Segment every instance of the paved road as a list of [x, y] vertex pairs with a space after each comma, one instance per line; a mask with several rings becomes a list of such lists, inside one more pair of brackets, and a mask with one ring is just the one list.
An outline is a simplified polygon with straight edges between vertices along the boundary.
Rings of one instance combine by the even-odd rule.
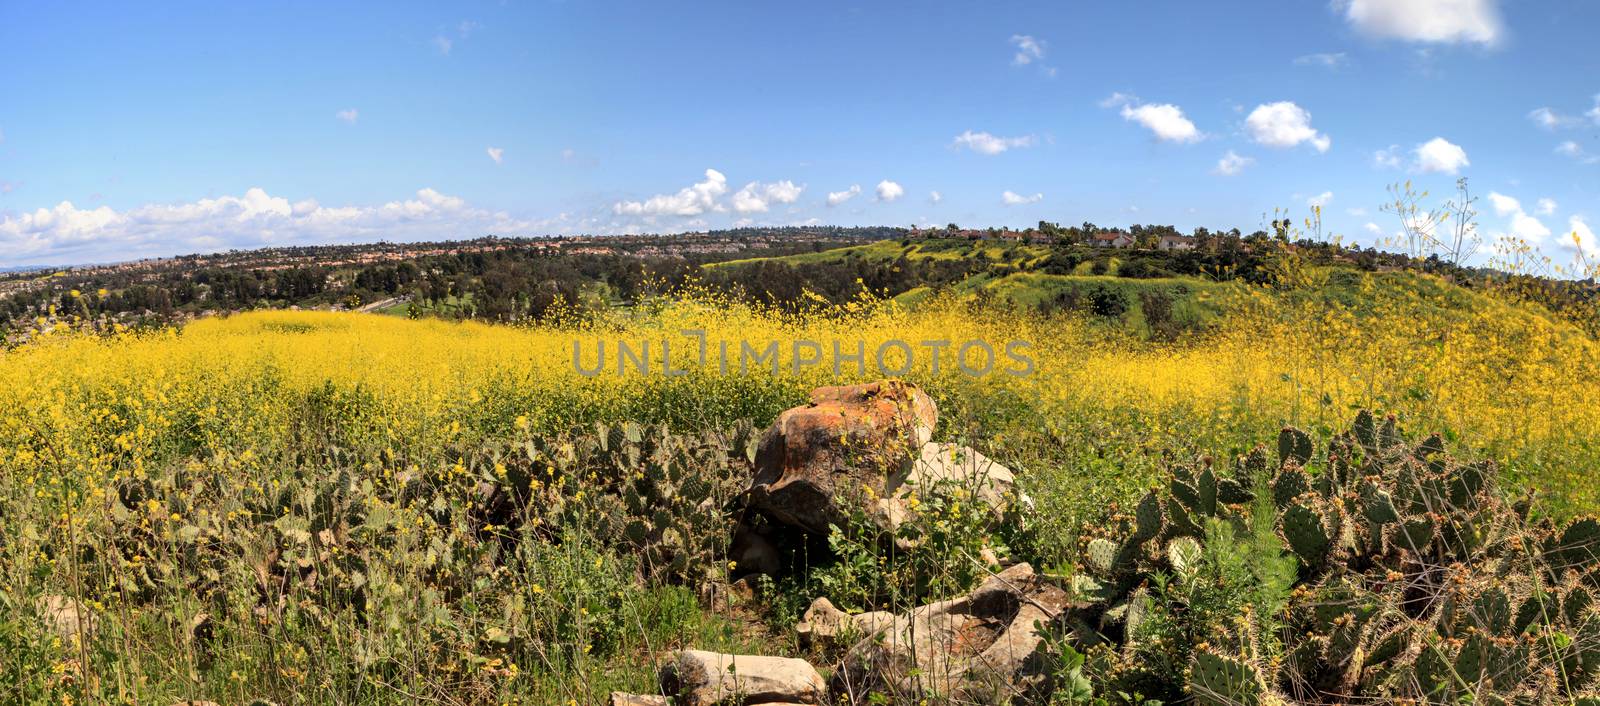
[[403, 296], [399, 297], [393, 297], [380, 300], [359, 307], [356, 311], [361, 312], [371, 312], [398, 303], [406, 301], [408, 297]]

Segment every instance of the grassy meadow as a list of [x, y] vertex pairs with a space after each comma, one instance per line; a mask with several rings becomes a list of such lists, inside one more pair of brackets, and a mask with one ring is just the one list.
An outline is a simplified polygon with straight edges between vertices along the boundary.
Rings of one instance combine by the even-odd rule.
[[[696, 562], [657, 566], [610, 528], [625, 489], [655, 480], [621, 467], [606, 439], [627, 422], [629, 439], [666, 435], [651, 449], [697, 473], [696, 494], [727, 501], [748, 478], [739, 444], [818, 385], [879, 379], [870, 353], [891, 339], [912, 344], [912, 360], [886, 359], [940, 404], [940, 437], [961, 440], [1012, 468], [1039, 510], [1023, 531], [969, 538], [1056, 572], [1079, 563], [1083, 531], [1162, 481], [1169, 464], [1205, 454], [1228, 459], [1272, 438], [1287, 423], [1326, 437], [1365, 407], [1394, 413], [1408, 432], [1439, 432], [1455, 454], [1494, 461], [1507, 487], [1537, 495], [1536, 513], [1560, 518], [1600, 509], [1600, 492], [1588, 474], [1600, 461], [1600, 343], [1537, 309], [1410, 272], [1307, 271], [1300, 286], [1273, 288], [1186, 279], [1180, 299], [1204, 324], [1177, 341], [1159, 341], [1074, 314], [1043, 315], [1030, 306], [1076, 275], [1017, 275], [986, 284], [998, 297], [920, 294], [915, 302], [868, 300], [781, 314], [700, 293], [575, 320], [519, 328], [345, 313], [261, 311], [196, 321], [180, 329], [99, 337], [57, 331], [0, 357], [0, 679], [5, 703], [170, 703], [187, 698], [232, 703], [601, 703], [610, 689], [649, 690], [652, 654], [671, 646], [796, 653], [786, 627], [817, 583], [785, 583], [760, 609], [708, 610], [704, 589], [728, 571], [715, 543], [720, 520], [685, 511], [668, 519], [704, 536], [675, 540], [707, 547]], [[921, 341], [1031, 342], [1032, 375], [961, 373], [950, 347], [934, 362]], [[682, 353], [698, 348], [698, 329], [710, 345], [780, 342], [779, 371], [724, 372]], [[670, 344], [681, 375], [616, 373], [615, 342]], [[515, 486], [535, 498], [513, 525], [484, 488]], [[849, 361], [835, 378], [831, 342], [868, 350], [866, 371]], [[796, 368], [789, 345], [797, 338], [821, 343], [820, 364]], [[574, 371], [574, 343], [590, 367], [600, 340], [611, 358], [600, 376]], [[75, 615], [52, 608], [50, 596], [81, 601]]]

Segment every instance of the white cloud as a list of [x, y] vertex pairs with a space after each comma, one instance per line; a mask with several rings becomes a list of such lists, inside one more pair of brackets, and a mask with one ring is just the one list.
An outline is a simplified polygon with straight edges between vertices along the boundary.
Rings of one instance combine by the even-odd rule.
[[1223, 175], [1235, 175], [1255, 162], [1254, 158], [1240, 155], [1229, 149], [1219, 161], [1213, 172]]
[[1364, 229], [1375, 235], [1383, 235], [1383, 229], [1375, 223], [1370, 221], [1364, 224]]
[[1525, 212], [1519, 200], [1513, 197], [1491, 191], [1488, 197], [1496, 216], [1503, 218], [1509, 217], [1508, 234], [1527, 241], [1536, 245], [1544, 241], [1550, 234], [1550, 230], [1541, 221]]
[[1359, 30], [1371, 35], [1408, 41], [1436, 43], [1468, 42], [1488, 45], [1496, 42], [1501, 36], [1501, 24], [1495, 0], [1336, 0], [1336, 4], [1343, 4], [1347, 21]]
[[1374, 153], [1373, 160], [1376, 167], [1387, 169], [1398, 169], [1402, 167], [1403, 159], [1398, 145], [1391, 145], [1390, 147], [1378, 150]]
[[1520, 211], [1513, 216], [1510, 233], [1533, 244], [1542, 243], [1551, 233], [1548, 227], [1534, 217]]
[[432, 42], [441, 55], [449, 55], [453, 46], [453, 42], [450, 38], [442, 36], [437, 36], [433, 38]]
[[938, 191], [930, 191], [929, 195], [929, 199], [931, 203], [936, 204], [940, 203], [943, 199], [942, 194]]
[[1558, 204], [1554, 199], [1546, 198], [1541, 198], [1537, 200], [1536, 212], [1540, 215], [1553, 215], [1558, 208]]
[[713, 168], [705, 170], [705, 180], [682, 189], [675, 194], [662, 194], [653, 196], [643, 202], [631, 201], [619, 201], [613, 205], [613, 212], [618, 215], [669, 216], [695, 216], [708, 211], [720, 211], [724, 209], [715, 201], [728, 189], [725, 176]]
[[1317, 53], [1300, 56], [1294, 59], [1295, 65], [1313, 65], [1331, 69], [1336, 69], [1346, 64], [1348, 60], [1347, 54], [1343, 52], [1335, 53]]
[[354, 108], [349, 108], [335, 112], [335, 117], [340, 120], [349, 124], [355, 124], [359, 116], [358, 110]]
[[1282, 101], [1257, 106], [1246, 119], [1246, 128], [1257, 143], [1276, 148], [1286, 148], [1309, 142], [1319, 152], [1325, 152], [1331, 147], [1331, 140], [1327, 135], [1317, 132], [1311, 125], [1311, 113], [1292, 102]]
[[261, 188], [250, 188], [241, 196], [225, 196], [175, 204], [149, 204], [121, 211], [108, 207], [80, 208], [68, 201], [27, 213], [0, 217], [0, 250], [12, 261], [100, 261], [172, 253], [178, 250], [207, 251], [289, 244], [477, 237], [486, 234], [537, 235], [552, 223], [518, 220], [505, 213], [474, 208], [461, 199], [429, 188], [419, 189], [413, 198], [369, 206], [323, 206], [314, 199], [295, 201], [271, 195]]
[[739, 213], [750, 213], [767, 212], [772, 203], [787, 204], [796, 202], [805, 188], [787, 180], [765, 184], [750, 182], [733, 195], [732, 200], [734, 210]]
[[1584, 114], [1597, 124], [1600, 124], [1600, 94], [1596, 94], [1594, 98], [1594, 107]]
[[496, 164], [502, 164], [504, 149], [496, 147], [489, 147], [485, 149], [487, 154]]
[[1112, 94], [1098, 102], [1099, 107], [1104, 108], [1109, 108], [1122, 106], [1139, 102], [1138, 97], [1133, 95], [1120, 92], [1113, 92]]
[[1585, 256], [1592, 260], [1600, 258], [1600, 242], [1597, 242], [1595, 234], [1582, 215], [1574, 215], [1569, 218], [1568, 227], [1570, 236], [1564, 244], [1582, 251]]
[[886, 202], [891, 202], [901, 197], [904, 193], [903, 187], [898, 183], [888, 180], [882, 180], [876, 187], [876, 196], [879, 201]]
[[1171, 104], [1144, 104], [1139, 106], [1123, 105], [1121, 115], [1126, 120], [1137, 122], [1150, 130], [1162, 141], [1183, 142], [1195, 142], [1201, 140], [1202, 136], [1193, 122], [1186, 118], [1179, 107]]
[[1020, 195], [1009, 190], [1005, 190], [1001, 197], [1002, 204], [1006, 206], [1012, 206], [1021, 205], [1038, 202], [1043, 199], [1042, 193], [1036, 193], [1029, 196]]
[[1011, 37], [1009, 42], [1017, 48], [1012, 63], [1019, 66], [1027, 65], [1044, 58], [1045, 52], [1045, 43], [1032, 36], [1019, 34]]
[[1518, 213], [1522, 211], [1520, 201], [1513, 197], [1508, 196], [1495, 192], [1489, 192], [1488, 197], [1496, 215], [1503, 217], [1514, 213]]
[[1529, 112], [1528, 117], [1537, 125], [1545, 129], [1550, 130], [1571, 126], [1579, 122], [1576, 118], [1558, 112], [1548, 107], [1541, 107]]
[[21, 182], [17, 182], [6, 180], [0, 180], [0, 194], [8, 194], [12, 192], [17, 188], [21, 186]]
[[987, 155], [997, 155], [1010, 149], [1032, 147], [1036, 142], [1036, 138], [1032, 135], [1013, 137], [1002, 137], [993, 135], [987, 132], [975, 132], [968, 130], [954, 138], [952, 145], [957, 148], [966, 148], [977, 153]]
[[1330, 191], [1326, 191], [1307, 199], [1307, 205], [1311, 207], [1324, 207], [1333, 200], [1334, 194]]
[[1471, 165], [1463, 148], [1440, 137], [1436, 137], [1420, 145], [1414, 150], [1417, 160], [1417, 168], [1423, 173], [1442, 173], [1455, 174], [1463, 167]]
[[826, 204], [831, 207], [840, 205], [859, 195], [862, 190], [860, 185], [854, 185], [843, 191], [833, 192], [829, 192], [826, 197]]
[[1554, 149], [1557, 154], [1569, 157], [1583, 164], [1589, 164], [1600, 163], [1600, 155], [1593, 155], [1589, 153], [1580, 145], [1574, 141], [1569, 140], [1561, 143]]

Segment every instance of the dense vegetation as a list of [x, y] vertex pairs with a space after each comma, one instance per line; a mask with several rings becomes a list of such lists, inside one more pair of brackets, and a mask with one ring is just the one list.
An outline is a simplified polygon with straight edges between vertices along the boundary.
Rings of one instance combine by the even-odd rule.
[[[1276, 221], [1274, 234], [1194, 233], [1193, 249], [1097, 247], [1093, 225], [1014, 232], [859, 230], [716, 233], [680, 241], [620, 240], [615, 251], [555, 254], [520, 242], [483, 241], [477, 249], [350, 264], [359, 251], [234, 254], [208, 267], [11, 276], [11, 342], [0, 354], [0, 619], [0, 702], [161, 703], [200, 697], [224, 703], [601, 703], [610, 690], [652, 691], [654, 657], [674, 646], [836, 659], [836, 647], [799, 643], [791, 628], [814, 597], [854, 610], [902, 610], [967, 591], [996, 568], [973, 557], [1028, 563], [1072, 594], [1074, 608], [1050, 624], [1048, 688], [1030, 702], [1264, 704], [1288, 702], [1592, 703], [1600, 661], [1594, 546], [1600, 495], [1588, 473], [1600, 460], [1600, 352], [1590, 284], [1507, 275], [1297, 238]], [[1030, 502], [997, 525], [972, 512], [967, 498], [931, 488], [891, 542], [860, 517], [811, 542], [771, 577], [730, 562], [730, 532], [750, 476], [756, 432], [818, 385], [885, 377], [870, 360], [844, 360], [829, 343], [874, 350], [895, 339], [914, 346], [884, 362], [937, 400], [940, 437], [972, 446], [1012, 468]], [[962, 373], [955, 348], [932, 341], [1029, 342], [1032, 375]], [[679, 352], [776, 343], [777, 361], [743, 372]], [[618, 345], [655, 350], [649, 375], [627, 372]], [[283, 310], [291, 306], [346, 308], [378, 300], [385, 315]], [[1136, 227], [1135, 245], [1156, 245], [1171, 229]], [[819, 359], [805, 365], [797, 340], [818, 342]], [[663, 375], [668, 345], [683, 376]]]

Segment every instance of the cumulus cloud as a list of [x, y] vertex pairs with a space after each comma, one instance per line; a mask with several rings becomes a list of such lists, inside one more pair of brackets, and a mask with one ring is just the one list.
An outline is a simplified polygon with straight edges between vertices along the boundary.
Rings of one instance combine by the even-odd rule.
[[1463, 148], [1440, 137], [1436, 137], [1416, 147], [1414, 151], [1417, 161], [1418, 170], [1425, 173], [1442, 173], [1455, 174], [1463, 167], [1471, 165]]
[[1348, 60], [1347, 54], [1343, 52], [1335, 53], [1317, 53], [1300, 56], [1294, 59], [1295, 65], [1311, 65], [1331, 69], [1336, 69], [1346, 64]]
[[1520, 201], [1513, 197], [1508, 196], [1495, 192], [1489, 192], [1488, 197], [1496, 215], [1503, 217], [1518, 212], [1522, 211]]
[[453, 46], [453, 41], [449, 38], [441, 35], [433, 38], [432, 43], [441, 55], [449, 55]]
[[805, 188], [788, 180], [765, 184], [754, 182], [748, 183], [733, 195], [732, 202], [734, 210], [739, 213], [766, 213], [772, 203], [787, 204], [796, 202]]
[[952, 145], [957, 148], [965, 148], [977, 153], [985, 155], [997, 155], [1010, 149], [1032, 147], [1036, 142], [1036, 138], [1032, 135], [1013, 137], [1000, 137], [987, 132], [975, 132], [968, 130], [954, 138]]
[[1330, 191], [1326, 191], [1319, 194], [1308, 198], [1306, 203], [1310, 207], [1324, 207], [1333, 200], [1334, 194]]
[[1028, 204], [1037, 202], [1043, 199], [1042, 193], [1037, 193], [1027, 196], [1021, 195], [1008, 190], [1002, 192], [1001, 201], [1004, 206], [1012, 206]]
[[1372, 36], [1427, 43], [1474, 43], [1486, 45], [1494, 44], [1501, 37], [1502, 27], [1496, 0], [1336, 0], [1343, 7], [1346, 20], [1357, 29]]
[[1536, 218], [1523, 212], [1519, 212], [1513, 216], [1510, 233], [1533, 244], [1542, 243], [1551, 233], [1548, 227]]
[[1383, 229], [1375, 223], [1370, 221], [1364, 224], [1364, 229], [1374, 235], [1383, 235]]
[[485, 149], [487, 154], [496, 164], [501, 164], [503, 159], [504, 148], [489, 147]]
[[244, 193], [175, 204], [150, 204], [120, 211], [104, 206], [83, 209], [66, 200], [52, 207], [0, 218], [0, 251], [13, 261], [96, 261], [172, 253], [176, 250], [206, 251], [290, 244], [476, 237], [487, 234], [534, 234], [551, 223], [520, 220], [502, 212], [472, 207], [460, 198], [426, 188], [418, 190], [413, 198], [366, 206], [324, 206], [312, 198], [294, 202], [253, 187]]
[[1569, 217], [1568, 228], [1570, 235], [1565, 244], [1582, 252], [1587, 259], [1594, 260], [1600, 257], [1600, 242], [1597, 242], [1595, 234], [1582, 215], [1574, 215]]
[[1186, 118], [1178, 106], [1170, 104], [1144, 104], [1140, 105], [1124, 104], [1120, 112], [1122, 117], [1126, 120], [1139, 123], [1151, 131], [1159, 140], [1175, 142], [1197, 142], [1203, 137], [1193, 122]]
[[335, 118], [349, 124], [355, 124], [359, 116], [358, 110], [354, 108], [349, 108], [335, 112]]
[[707, 168], [705, 172], [705, 179], [673, 194], [658, 194], [644, 201], [618, 201], [613, 206], [613, 212], [618, 215], [666, 216], [696, 216], [708, 211], [720, 211], [725, 210], [716, 202], [728, 189], [725, 176], [716, 170]]
[[1217, 174], [1230, 176], [1238, 173], [1255, 162], [1254, 158], [1240, 155], [1229, 149], [1219, 161], [1214, 170]]
[[1018, 34], [1011, 37], [1009, 41], [1015, 48], [1012, 64], [1019, 66], [1023, 66], [1045, 58], [1045, 43], [1030, 35], [1022, 35]]
[[903, 187], [898, 183], [888, 180], [882, 180], [876, 187], [876, 196], [879, 201], [886, 202], [891, 202], [901, 197], [904, 193]]
[[1551, 232], [1540, 220], [1525, 212], [1519, 200], [1510, 196], [1491, 191], [1488, 196], [1491, 205], [1497, 217], [1508, 219], [1506, 234], [1525, 240], [1536, 245], [1548, 238]]
[[1332, 140], [1325, 134], [1317, 132], [1311, 125], [1311, 113], [1291, 101], [1281, 101], [1259, 105], [1246, 117], [1246, 127], [1253, 140], [1260, 144], [1276, 148], [1287, 148], [1309, 142], [1319, 153], [1328, 151]]
[[929, 201], [934, 204], [939, 204], [943, 199], [942, 194], [938, 191], [930, 191], [929, 196]]
[[1553, 215], [1558, 208], [1558, 204], [1554, 199], [1546, 198], [1541, 198], [1537, 200], [1536, 212], [1540, 215]]
[[840, 205], [859, 195], [862, 190], [859, 184], [850, 186], [847, 190], [833, 192], [829, 192], [826, 197], [826, 204], [831, 207]]

